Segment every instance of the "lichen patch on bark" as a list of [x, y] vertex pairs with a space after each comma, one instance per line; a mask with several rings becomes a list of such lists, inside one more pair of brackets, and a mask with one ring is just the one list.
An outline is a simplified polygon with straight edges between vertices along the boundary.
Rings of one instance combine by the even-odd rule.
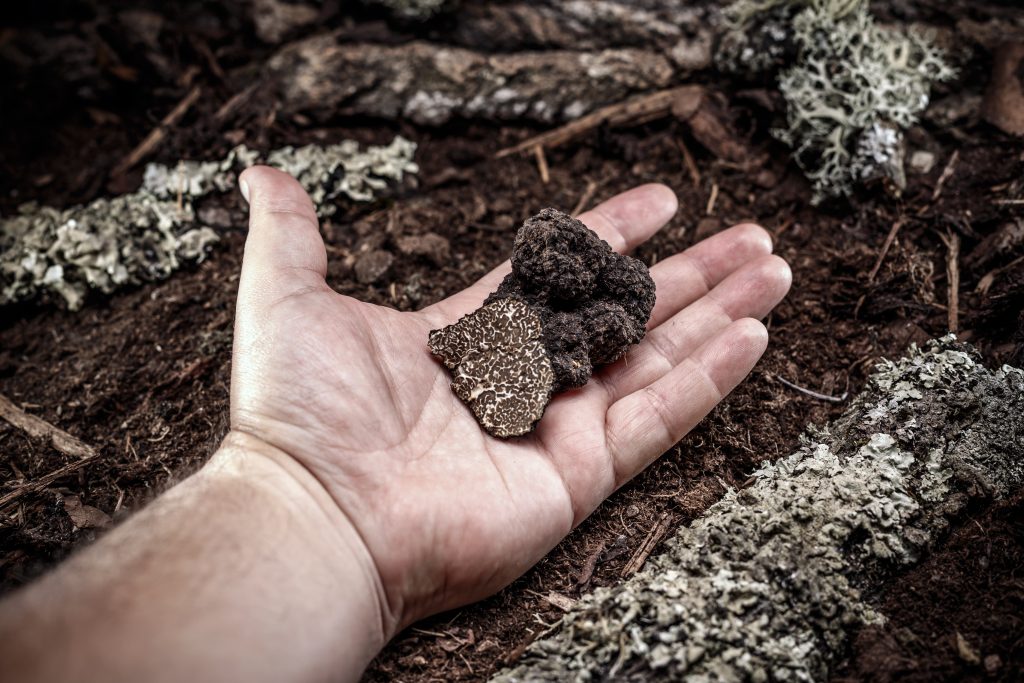
[[802, 447], [790, 456], [762, 466], [749, 487], [729, 493], [697, 520], [668, 540], [666, 552], [650, 561], [644, 570], [616, 587], [599, 589], [578, 602], [552, 634], [534, 643], [516, 666], [497, 675], [496, 681], [680, 680], [707, 681], [813, 681], [826, 679], [853, 628], [879, 620], [868, 597], [904, 567], [918, 561], [974, 498], [1006, 495], [1024, 482], [1024, 371], [1006, 366], [993, 372], [983, 367], [974, 353], [948, 336], [895, 362], [883, 362], [867, 387], [843, 416], [824, 429], [809, 429]]

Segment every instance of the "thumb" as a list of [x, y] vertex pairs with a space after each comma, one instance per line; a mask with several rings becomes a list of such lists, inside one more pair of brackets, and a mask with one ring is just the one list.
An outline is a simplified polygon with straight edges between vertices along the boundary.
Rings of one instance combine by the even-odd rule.
[[313, 203], [301, 185], [289, 174], [264, 166], [255, 166], [244, 171], [239, 178], [240, 190], [250, 205], [249, 228], [246, 240], [239, 286], [238, 304], [240, 311], [246, 309], [260, 317], [274, 302], [301, 292], [326, 288], [327, 257]]

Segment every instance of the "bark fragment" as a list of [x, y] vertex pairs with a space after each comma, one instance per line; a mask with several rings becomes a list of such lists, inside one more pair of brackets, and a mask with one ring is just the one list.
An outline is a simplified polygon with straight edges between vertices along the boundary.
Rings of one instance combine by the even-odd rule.
[[[332, 215], [340, 198], [367, 202], [391, 183], [419, 170], [413, 160], [415, 144], [397, 135], [390, 145], [363, 148], [352, 139], [326, 146], [284, 147], [264, 155], [241, 144], [219, 161], [182, 161], [173, 166], [148, 164], [140, 190], [66, 209], [25, 204], [16, 216], [0, 218], [0, 306], [36, 298], [62, 299], [70, 311], [80, 309], [90, 289], [109, 294], [126, 285], [164, 279], [187, 262], [200, 262], [220, 235], [197, 218], [196, 200], [234, 189], [237, 172], [259, 161], [292, 173], [310, 194], [321, 216]], [[209, 210], [198, 213], [211, 217]]]
[[797, 453], [760, 468], [749, 488], [729, 492], [701, 518], [675, 534], [664, 553], [633, 578], [611, 589], [600, 589], [577, 603], [552, 636], [533, 643], [518, 666], [498, 674], [496, 681], [629, 680], [824, 680], [853, 628], [880, 619], [864, 597], [905, 566], [917, 561], [967, 506], [972, 497], [1003, 496], [1024, 484], [1024, 371], [1006, 366], [994, 372], [983, 367], [974, 353], [948, 336], [894, 363], [885, 361], [845, 414], [825, 429], [810, 429]]
[[685, 0], [536, 0], [529, 2], [496, 2], [466, 3], [453, 18], [454, 24], [442, 39], [463, 46], [486, 51], [536, 49], [596, 50], [617, 47], [655, 48], [667, 55], [678, 68], [685, 70], [703, 69], [710, 65], [713, 29], [719, 22], [717, 8]]
[[455, 117], [495, 120], [533, 120], [548, 123], [577, 118], [598, 107], [624, 99], [632, 93], [662, 88], [672, 81], [675, 70], [668, 58], [654, 50], [627, 48], [582, 52], [561, 50], [488, 55], [460, 48], [451, 48], [418, 41], [396, 46], [342, 43], [333, 35], [321, 35], [287, 45], [268, 61], [268, 70], [277, 81], [285, 112], [302, 111], [324, 117], [340, 114], [368, 115], [392, 119], [404, 117], [423, 125], [441, 125]]

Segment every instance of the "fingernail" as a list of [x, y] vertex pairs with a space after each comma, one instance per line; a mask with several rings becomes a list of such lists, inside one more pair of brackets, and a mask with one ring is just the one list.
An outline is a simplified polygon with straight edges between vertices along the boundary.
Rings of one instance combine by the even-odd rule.
[[250, 203], [250, 193], [248, 183], [243, 179], [239, 179], [239, 188], [242, 195], [246, 202], [246, 203]]

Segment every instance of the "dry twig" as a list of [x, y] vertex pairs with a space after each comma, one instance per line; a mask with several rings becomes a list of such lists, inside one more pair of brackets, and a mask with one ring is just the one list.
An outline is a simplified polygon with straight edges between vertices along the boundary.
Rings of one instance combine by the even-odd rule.
[[517, 153], [531, 150], [539, 146], [550, 149], [567, 143], [605, 124], [619, 126], [640, 121], [648, 121], [672, 114], [684, 119], [692, 115], [699, 107], [704, 95], [703, 86], [689, 85], [656, 92], [602, 108], [558, 128], [530, 138], [514, 146], [500, 150], [494, 157], [501, 158]]
[[214, 114], [214, 119], [219, 123], [223, 123], [231, 117], [252, 95], [260, 85], [261, 81], [257, 81], [237, 93], [227, 100]]
[[941, 195], [945, 184], [952, 176], [955, 170], [959, 157], [959, 150], [955, 150], [949, 160], [938, 180], [931, 198], [932, 202], [936, 201]]
[[945, 235], [940, 234], [940, 238], [947, 248], [947, 312], [948, 328], [951, 333], [958, 333], [959, 307], [959, 291], [960, 279], [959, 266], [960, 238], [958, 234], [949, 229]]
[[784, 385], [792, 389], [816, 399], [832, 403], [843, 403], [847, 398], [849, 392], [845, 392], [840, 396], [833, 396], [821, 393], [801, 386], [787, 380], [775, 374], [775, 379]]
[[43, 438], [48, 440], [54, 448], [68, 456], [79, 458], [91, 458], [96, 456], [96, 451], [90, 446], [59, 428], [36, 416], [28, 414], [0, 393], [0, 417], [12, 425], [34, 438]]
[[191, 89], [185, 97], [163, 118], [159, 125], [150, 132], [142, 142], [138, 145], [120, 162], [112, 170], [111, 175], [115, 177], [122, 175], [144, 158], [157, 149], [167, 135], [167, 130], [179, 122], [198, 99], [202, 91], [201, 87], [197, 85]]
[[92, 456], [69, 463], [34, 480], [24, 483], [0, 498], [0, 510], [25, 495], [41, 491], [57, 480], [77, 470], [94, 460]]
[[537, 164], [541, 180], [543, 184], [548, 184], [550, 180], [549, 168], [544, 151], [543, 145], [536, 145], [533, 149]]
[[985, 274], [979, 281], [974, 292], [984, 295], [986, 295], [994, 282], [996, 277], [1003, 273], [1013, 269], [1018, 266], [1024, 263], [1024, 256], [1021, 256], [1003, 266], [994, 269]]
[[598, 187], [598, 183], [592, 180], [588, 181], [587, 186], [573, 210], [571, 215], [578, 216], [587, 206], [594, 196]]
[[884, 242], [878, 257], [868, 277], [868, 284], [872, 283], [875, 279], [898, 233], [906, 222], [904, 218], [899, 218], [893, 224]]
[[695, 189], [699, 189], [702, 180], [700, 172], [692, 155], [685, 143], [681, 138], [676, 138], [677, 145], [683, 157], [683, 159], [689, 173]]
[[22, 484], [0, 497], [0, 510], [27, 494], [43, 490], [55, 481], [77, 470], [93, 460], [98, 454], [95, 449], [73, 436], [40, 418], [26, 413], [3, 395], [0, 395], [0, 417], [12, 425], [32, 437], [48, 439], [52, 446], [64, 454], [78, 459], [34, 480]]
[[706, 215], [710, 216], [713, 215], [719, 192], [719, 187], [717, 183], [712, 183], [712, 186], [706, 208]]

